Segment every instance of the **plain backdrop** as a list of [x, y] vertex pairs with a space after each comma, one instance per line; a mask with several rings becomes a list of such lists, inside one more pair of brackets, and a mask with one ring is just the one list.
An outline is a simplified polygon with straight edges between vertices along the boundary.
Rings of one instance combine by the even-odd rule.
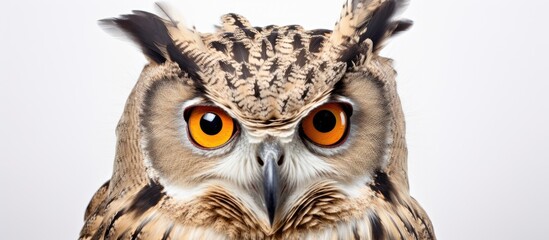
[[[549, 8], [548, 1], [474, 0], [415, 0], [401, 16], [416, 22], [411, 30], [392, 40], [382, 54], [392, 58], [399, 73], [398, 86], [407, 121], [407, 135], [409, 150], [409, 172], [411, 193], [429, 213], [439, 239], [547, 239], [549, 180], [549, 80], [547, 76], [549, 47], [546, 14]], [[97, 24], [98, 19], [117, 16], [135, 9], [155, 11], [153, 1], [89, 1], [51, 0], [47, 1], [3, 1], [0, 17], [0, 143], [0, 234], [2, 239], [76, 239], [83, 223], [84, 210], [92, 195], [111, 175], [116, 141], [114, 131], [127, 97], [146, 61], [134, 45], [105, 33]], [[232, 12], [243, 14], [255, 25], [281, 25], [298, 23], [308, 28], [331, 28], [338, 17], [342, 1], [295, 0], [261, 1], [210, 0], [196, 1], [181, 0], [167, 2], [200, 31], [212, 31], [221, 14]]]

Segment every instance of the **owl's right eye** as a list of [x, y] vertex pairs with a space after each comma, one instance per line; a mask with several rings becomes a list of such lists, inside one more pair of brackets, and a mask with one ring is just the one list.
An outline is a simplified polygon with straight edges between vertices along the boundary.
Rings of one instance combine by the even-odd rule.
[[219, 147], [227, 143], [232, 137], [236, 131], [235, 123], [231, 117], [224, 111], [218, 107], [208, 106], [199, 106], [191, 108], [187, 118], [188, 131], [190, 136], [194, 142], [201, 147], [209, 149]]

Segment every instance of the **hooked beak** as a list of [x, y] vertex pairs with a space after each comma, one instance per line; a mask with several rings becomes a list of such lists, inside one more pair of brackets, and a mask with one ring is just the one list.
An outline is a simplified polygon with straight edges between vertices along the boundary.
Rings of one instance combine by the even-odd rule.
[[283, 151], [278, 143], [270, 142], [263, 142], [259, 147], [258, 155], [258, 159], [261, 165], [263, 165], [263, 183], [265, 204], [267, 211], [270, 223], [272, 225], [275, 216], [279, 198], [280, 194], [279, 179], [279, 164], [281, 164], [283, 155]]

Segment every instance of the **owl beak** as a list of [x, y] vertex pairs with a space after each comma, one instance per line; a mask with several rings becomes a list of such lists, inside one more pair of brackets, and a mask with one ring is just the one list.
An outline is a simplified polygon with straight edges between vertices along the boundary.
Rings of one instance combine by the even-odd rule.
[[268, 212], [270, 224], [272, 225], [273, 223], [278, 201], [279, 179], [279, 175], [275, 160], [270, 159], [265, 162], [264, 177], [264, 194], [265, 202]]
[[272, 226], [275, 215], [280, 193], [279, 192], [279, 167], [278, 165], [282, 163], [283, 151], [279, 144], [271, 142], [267, 142], [261, 144], [259, 148], [258, 160], [263, 167], [263, 177], [264, 197], [270, 223]]

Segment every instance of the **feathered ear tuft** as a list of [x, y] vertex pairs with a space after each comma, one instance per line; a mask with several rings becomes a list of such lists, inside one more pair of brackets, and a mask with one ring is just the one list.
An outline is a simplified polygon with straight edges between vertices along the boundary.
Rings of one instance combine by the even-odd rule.
[[112, 30], [120, 30], [139, 46], [145, 55], [152, 61], [156, 63], [164, 63], [168, 57], [165, 50], [163, 51], [168, 45], [173, 45], [173, 41], [169, 34], [164, 22], [160, 18], [153, 14], [142, 11], [133, 11], [133, 14], [123, 15], [118, 18], [106, 19], [100, 20], [99, 24], [104, 27], [107, 31], [112, 32]]
[[139, 46], [148, 59], [153, 63], [160, 64], [168, 60], [172, 61], [177, 63], [182, 71], [188, 73], [190, 77], [196, 80], [200, 79], [198, 73], [200, 69], [194, 60], [189, 55], [185, 54], [171, 36], [167, 26], [174, 28], [173, 23], [165, 21], [154, 14], [142, 11], [133, 11], [133, 14], [123, 15], [118, 18], [100, 20], [99, 24], [104, 27], [107, 31], [120, 30]]
[[396, 12], [405, 7], [407, 1], [403, 0], [347, 0], [343, 7], [340, 19], [335, 28], [331, 37], [332, 46], [339, 46], [339, 52], [338, 53], [340, 61], [349, 62], [355, 59], [360, 53], [361, 45], [369, 38], [372, 42], [373, 52], [379, 51], [383, 46], [384, 41], [399, 32], [407, 30], [413, 23], [408, 20], [399, 20], [395, 21], [392, 19]]
[[365, 31], [364, 33], [360, 35], [359, 42], [362, 42], [367, 39], [371, 39], [375, 50], [382, 48], [383, 41], [387, 39], [392, 36], [395, 32], [395, 30], [399, 30], [397, 32], [403, 31], [408, 29], [412, 24], [411, 20], [392, 21], [392, 18], [397, 10], [402, 8], [402, 1], [389, 0], [384, 2], [372, 13], [372, 17], [364, 27]]

